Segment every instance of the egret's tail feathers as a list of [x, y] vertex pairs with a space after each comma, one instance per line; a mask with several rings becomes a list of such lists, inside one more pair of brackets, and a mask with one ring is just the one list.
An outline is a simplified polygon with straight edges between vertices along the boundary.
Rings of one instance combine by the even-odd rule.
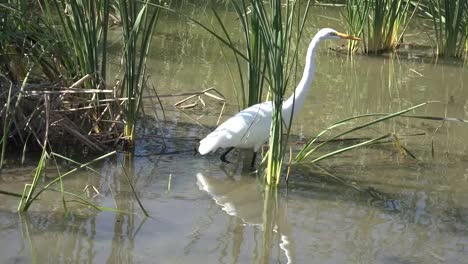
[[212, 151], [215, 151], [218, 147], [218, 143], [219, 139], [215, 137], [209, 137], [209, 136], [204, 139], [200, 141], [200, 144], [198, 150], [201, 155], [203, 155], [207, 154]]

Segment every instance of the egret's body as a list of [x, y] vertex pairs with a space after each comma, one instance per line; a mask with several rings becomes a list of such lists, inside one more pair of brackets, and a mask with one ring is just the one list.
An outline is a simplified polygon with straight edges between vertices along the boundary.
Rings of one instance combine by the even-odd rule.
[[[199, 149], [200, 154], [204, 155], [210, 152], [215, 151], [219, 148], [237, 148], [252, 149], [256, 153], [262, 145], [267, 142], [269, 137], [272, 115], [272, 103], [268, 101], [251, 106], [243, 110], [227, 120], [219, 126], [202, 140], [201, 139]], [[304, 100], [313, 80], [315, 66], [314, 62], [315, 52], [319, 42], [324, 39], [340, 39], [338, 38], [360, 40], [358, 38], [339, 33], [332, 29], [326, 28], [319, 31], [314, 37], [310, 43], [307, 52], [306, 60], [303, 75], [295, 91], [283, 104], [282, 114], [285, 124], [289, 124], [291, 116], [295, 117], [304, 104]], [[291, 113], [294, 107], [294, 113]]]
[[225, 148], [232, 147], [252, 149], [256, 152], [268, 138], [271, 121], [271, 102], [265, 102], [263, 103], [257, 104], [245, 109], [229, 119], [218, 127], [200, 142], [199, 152], [203, 155], [216, 150], [219, 148]]

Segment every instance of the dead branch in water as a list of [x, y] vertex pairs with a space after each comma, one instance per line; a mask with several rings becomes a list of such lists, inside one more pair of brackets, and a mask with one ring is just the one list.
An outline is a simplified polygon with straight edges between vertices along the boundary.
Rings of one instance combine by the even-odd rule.
[[[204, 95], [212, 98], [223, 103], [222, 104], [221, 110], [218, 117], [216, 125], [218, 125], [220, 121], [225, 108], [226, 102], [224, 95], [213, 87], [192, 94], [186, 98], [177, 102], [173, 105], [175, 106], [180, 110], [195, 108], [199, 104], [197, 103], [201, 103], [203, 108], [206, 107], [206, 104], [202, 97]], [[210, 93], [211, 91], [215, 93], [217, 94]]]
[[[1, 139], [12, 146], [30, 144], [35, 141], [40, 148], [46, 138], [52, 144], [56, 142], [83, 145], [96, 152], [102, 152], [109, 149], [108, 145], [118, 143], [122, 138], [122, 133], [124, 122], [122, 115], [122, 103], [129, 99], [116, 97], [115, 87], [111, 89], [92, 89], [84, 88], [84, 83], [93, 76], [87, 75], [68, 87], [49, 85], [30, 84], [17, 85], [11, 82], [4, 75], [0, 83], [0, 123], [6, 126], [0, 132]], [[26, 140], [31, 134], [34, 140]]]

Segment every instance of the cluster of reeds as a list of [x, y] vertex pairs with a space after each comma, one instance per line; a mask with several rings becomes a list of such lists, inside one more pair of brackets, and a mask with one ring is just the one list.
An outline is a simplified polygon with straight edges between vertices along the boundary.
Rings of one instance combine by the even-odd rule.
[[122, 21], [123, 41], [123, 84], [122, 95], [126, 96], [128, 102], [125, 106], [126, 119], [124, 133], [128, 143], [133, 146], [135, 135], [135, 128], [140, 110], [144, 90], [148, 77], [146, 74], [146, 63], [153, 34], [159, 15], [159, 9], [155, 9], [149, 6], [150, 0], [140, 1], [119, 0], [118, 5]]
[[[267, 184], [278, 185], [282, 174], [283, 162], [287, 142], [292, 121], [292, 114], [288, 117], [283, 115], [283, 102], [290, 78], [293, 74], [295, 69], [295, 62], [297, 58], [297, 48], [304, 26], [310, 4], [310, 1], [306, 3], [306, 10], [301, 14], [301, 5], [300, 1], [287, 1], [284, 7], [282, 0], [271, 0], [269, 3], [269, 10], [263, 3], [263, 1], [251, 1], [253, 12], [256, 12], [259, 19], [260, 34], [265, 46], [264, 50], [266, 65], [266, 75], [272, 100], [272, 118], [270, 132], [269, 148], [267, 160], [266, 177]], [[284, 124], [284, 120], [289, 120], [289, 124]]]
[[[363, 0], [350, 0], [346, 5], [346, 14], [345, 18], [347, 19], [348, 29], [348, 34], [356, 36], [363, 36], [364, 34], [365, 27], [368, 21], [370, 4], [369, 5], [369, 1]], [[352, 40], [348, 42], [348, 52], [352, 53], [357, 52], [361, 43], [357, 41]]]
[[[157, 8], [148, 6], [148, 1], [112, 1], [108, 0], [88, 1], [71, 0], [63, 1], [52, 0], [39, 2], [20, 0], [12, 0], [0, 6], [5, 12], [0, 12], [3, 16], [1, 45], [0, 64], [3, 73], [0, 83], [2, 90], [0, 97], [2, 104], [0, 119], [4, 124], [2, 134], [2, 150], [12, 140], [25, 146], [27, 142], [43, 142], [46, 129], [48, 138], [66, 140], [72, 138], [94, 150], [101, 152], [105, 149], [104, 145], [122, 140], [132, 143], [134, 136], [134, 129], [141, 103], [141, 95], [146, 84], [145, 65], [151, 39], [159, 12]], [[109, 78], [107, 73], [108, 57], [108, 32], [111, 25], [108, 18], [115, 6], [122, 21], [122, 52], [123, 56], [120, 76]]]
[[[234, 53], [240, 81], [239, 85], [243, 106], [249, 106], [261, 102], [265, 85], [268, 89], [268, 94], [272, 99], [272, 120], [270, 134], [270, 146], [267, 157], [267, 164], [265, 180], [268, 185], [275, 186], [279, 184], [282, 172], [286, 144], [293, 116], [283, 117], [282, 108], [284, 96], [290, 80], [295, 73], [299, 43], [310, 6], [310, 1], [288, 1], [284, 3], [279, 0], [271, 0], [267, 2], [259, 0], [243, 0], [239, 2], [231, 1], [239, 19], [245, 40], [245, 53], [236, 48], [231, 39], [228, 31], [216, 11], [214, 13], [223, 33], [224, 37], [197, 21], [192, 21], [204, 28], [229, 48]], [[247, 62], [247, 78], [243, 72], [242, 61]], [[284, 120], [289, 120], [288, 124], [284, 124]], [[246, 79], [247, 85], [243, 84]]]
[[462, 57], [464, 53], [468, 51], [468, 1], [458, 0], [429, 0], [425, 8], [433, 23], [437, 50], [437, 54], [440, 55], [450, 57]]
[[[243, 1], [239, 2], [232, 2], [238, 16], [245, 39], [245, 54], [241, 53], [234, 47], [227, 31], [218, 17], [218, 21], [226, 37], [223, 42], [231, 48], [235, 54], [239, 72], [242, 97], [244, 104], [248, 106], [262, 102], [264, 84], [268, 86], [268, 91], [272, 101], [272, 119], [270, 131], [270, 138], [265, 180], [267, 184], [275, 186], [279, 184], [281, 178], [286, 144], [292, 117], [283, 117], [282, 109], [284, 97], [290, 78], [294, 74], [297, 56], [297, 49], [311, 1], [288, 1], [284, 3], [279, 0], [271, 0], [266, 3], [260, 0]], [[240, 64], [241, 59], [247, 62], [247, 86], [244, 85], [244, 79], [243, 70]], [[284, 120], [289, 120], [289, 124], [284, 124]]]
[[[346, 17], [348, 24], [348, 33], [365, 38], [363, 44], [365, 53], [376, 54], [394, 50], [398, 45], [401, 38], [412, 16], [410, 12], [410, 7], [414, 5], [413, 1], [395, 0], [397, 1], [375, 0], [351, 0], [346, 2]], [[358, 48], [358, 43], [352, 40], [348, 45], [349, 52], [355, 52]]]
[[[236, 52], [229, 33], [216, 11], [214, 12], [216, 17], [228, 43], [228, 47], [233, 51], [235, 57], [239, 78], [239, 82], [234, 82], [240, 92], [240, 100], [243, 108], [262, 102], [264, 84], [265, 82], [265, 77], [264, 73], [267, 65], [264, 59], [264, 51], [265, 45], [261, 36], [261, 28], [259, 24], [260, 20], [258, 12], [251, 12], [252, 6], [252, 1], [247, 1], [243, 0], [239, 2], [233, 1], [231, 3], [235, 10], [243, 32], [244, 41], [245, 54], [240, 54]], [[246, 62], [247, 74], [244, 74], [244, 67], [242, 67], [242, 62]]]
[[[42, 191], [36, 192], [37, 184], [48, 161], [63, 152], [65, 146], [71, 146], [78, 142], [80, 147], [84, 147], [97, 153], [104, 153], [116, 148], [123, 141], [127, 147], [133, 144], [135, 126], [141, 107], [141, 95], [148, 79], [145, 70], [146, 59], [159, 12], [158, 8], [149, 6], [150, 1], [106, 0], [87, 1], [75, 0], [49, 0], [43, 1], [9, 0], [0, 5], [0, 71], [0, 120], [2, 127], [0, 140], [1, 148], [0, 170], [3, 165], [9, 146], [14, 150], [21, 149], [24, 157], [29, 149], [35, 147], [41, 149], [41, 156], [33, 182], [25, 186], [25, 190], [19, 210], [27, 210], [32, 202]], [[120, 72], [111, 78], [108, 73], [108, 34], [113, 23], [109, 21], [109, 17], [122, 20], [122, 62]], [[61, 175], [53, 183], [61, 181]]]
[[[351, 0], [346, 2], [346, 18], [348, 26], [348, 33], [363, 37], [365, 41], [363, 43], [363, 52], [368, 53], [377, 54], [396, 49], [400, 43], [413, 15], [417, 13], [430, 18], [432, 22], [435, 35], [436, 54], [449, 57], [462, 57], [468, 50], [468, 2], [459, 0], [427, 0], [407, 1], [399, 0], [395, 1], [375, 0]], [[351, 41], [348, 47], [349, 52], [356, 52], [359, 47], [359, 43]]]

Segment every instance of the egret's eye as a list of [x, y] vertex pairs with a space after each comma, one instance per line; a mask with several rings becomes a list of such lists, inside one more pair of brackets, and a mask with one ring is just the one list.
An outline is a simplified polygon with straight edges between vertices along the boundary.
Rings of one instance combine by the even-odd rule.
[[336, 32], [330, 32], [330, 35], [333, 36], [337, 36]]

